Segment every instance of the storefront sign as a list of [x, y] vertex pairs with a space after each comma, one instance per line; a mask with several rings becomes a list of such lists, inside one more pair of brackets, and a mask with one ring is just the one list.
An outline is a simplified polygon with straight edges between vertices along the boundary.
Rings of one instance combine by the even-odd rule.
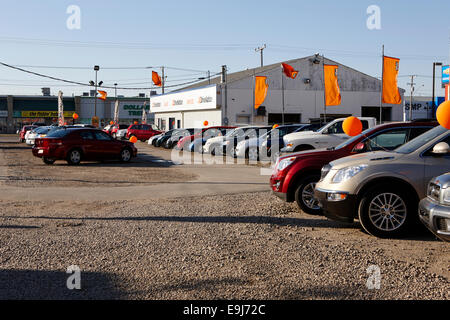
[[[124, 104], [122, 109], [128, 113], [128, 116], [141, 116], [142, 114], [142, 110], [144, 107], [144, 105], [138, 105]], [[146, 105], [145, 108], [148, 111], [150, 108], [150, 106]]]
[[[30, 118], [54, 118], [58, 117], [58, 111], [21, 111], [20, 115], [21, 117]], [[64, 117], [72, 117], [75, 111], [64, 111]]]
[[151, 112], [166, 112], [196, 110], [217, 109], [216, 101], [217, 93], [216, 85], [210, 85], [212, 86], [178, 92], [176, 92], [158, 96], [153, 96], [151, 99]]

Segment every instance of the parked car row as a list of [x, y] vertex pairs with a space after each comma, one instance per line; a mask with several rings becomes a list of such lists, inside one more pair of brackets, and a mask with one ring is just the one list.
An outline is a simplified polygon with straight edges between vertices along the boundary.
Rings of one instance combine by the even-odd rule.
[[449, 175], [433, 179], [428, 185], [429, 180], [450, 171], [450, 132], [435, 122], [399, 122], [370, 127], [359, 135], [345, 141], [338, 145], [322, 149], [304, 151], [283, 155], [276, 162], [270, 181], [271, 190], [282, 199], [289, 202], [296, 201], [301, 210], [310, 214], [324, 214], [327, 218], [343, 222], [352, 222], [357, 218], [365, 231], [375, 236], [385, 238], [408, 236], [423, 221], [438, 236], [446, 240], [450, 234], [449, 206], [450, 191], [447, 191]]
[[144, 142], [146, 141], [155, 135], [162, 133], [162, 132], [156, 129], [154, 125], [146, 124], [134, 124], [130, 125], [122, 124], [115, 125], [115, 124], [104, 126], [103, 131], [110, 135], [114, 138], [123, 140], [126, 139], [128, 140], [133, 137], [136, 137], [137, 140]]

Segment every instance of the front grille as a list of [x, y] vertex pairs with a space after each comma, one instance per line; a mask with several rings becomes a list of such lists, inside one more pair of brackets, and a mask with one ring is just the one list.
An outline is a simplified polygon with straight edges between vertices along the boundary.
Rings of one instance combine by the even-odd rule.
[[436, 184], [431, 182], [428, 187], [428, 191], [427, 193], [429, 197], [436, 201], [439, 201], [440, 191], [440, 186]]
[[446, 219], [442, 218], [437, 218], [436, 220], [436, 224], [437, 230], [445, 232], [450, 231], [448, 230], [447, 229], [447, 224]]
[[331, 167], [328, 163], [327, 165], [323, 166], [321, 170], [321, 174], [320, 181], [322, 181], [326, 176], [331, 169]]

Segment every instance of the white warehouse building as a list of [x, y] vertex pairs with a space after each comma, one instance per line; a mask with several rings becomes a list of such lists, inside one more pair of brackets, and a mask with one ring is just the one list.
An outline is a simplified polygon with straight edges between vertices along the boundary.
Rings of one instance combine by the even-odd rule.
[[[295, 79], [288, 78], [282, 73], [281, 62], [266, 66], [233, 73], [226, 75], [226, 81], [221, 77], [214, 78], [185, 88], [181, 90], [151, 97], [151, 111], [155, 117], [155, 122], [162, 130], [220, 125], [237, 125], [254, 124], [269, 125], [282, 123], [283, 115], [285, 123], [295, 123], [317, 121], [324, 118], [323, 63], [322, 56], [315, 55], [284, 62], [300, 72]], [[358, 116], [370, 116], [379, 119], [380, 109], [380, 98], [381, 80], [331, 60], [324, 58], [326, 64], [338, 65], [337, 75], [342, 98], [340, 106], [330, 106], [326, 108], [327, 120], [353, 115]], [[253, 106], [254, 76], [267, 76], [268, 91], [266, 99], [256, 111]], [[382, 104], [382, 121], [403, 121], [403, 104], [397, 105]], [[403, 102], [404, 90], [400, 89]], [[282, 96], [284, 90], [284, 109]]]

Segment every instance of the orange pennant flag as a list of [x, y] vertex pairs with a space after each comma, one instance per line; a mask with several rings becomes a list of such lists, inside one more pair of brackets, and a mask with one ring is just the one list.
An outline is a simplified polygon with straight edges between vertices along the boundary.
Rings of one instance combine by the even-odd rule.
[[298, 71], [296, 70], [291, 66], [287, 64], [283, 63], [282, 62], [283, 73], [288, 77], [292, 79], [295, 79], [298, 74]]
[[325, 97], [325, 106], [336, 106], [341, 104], [341, 97], [340, 90], [337, 77], [337, 73], [338, 65], [324, 65], [324, 75]]
[[161, 79], [157, 72], [153, 71], [152, 72], [152, 80], [154, 84], [154, 85], [159, 86], [161, 87], [162, 85]]
[[99, 98], [97, 99], [106, 100], [107, 96], [107, 92], [99, 90], [98, 91], [99, 95], [100, 93], [100, 97], [97, 97]]
[[253, 108], [258, 109], [259, 107], [264, 101], [267, 95], [268, 88], [268, 84], [266, 84], [266, 81], [267, 77], [265, 76], [256, 76], [255, 79], [255, 89], [254, 93], [255, 101], [254, 99], [255, 104]]
[[382, 91], [382, 102], [389, 104], [401, 104], [401, 96], [398, 87], [397, 83], [397, 79], [399, 67], [399, 60], [401, 59], [384, 56], [383, 59], [383, 68]]

